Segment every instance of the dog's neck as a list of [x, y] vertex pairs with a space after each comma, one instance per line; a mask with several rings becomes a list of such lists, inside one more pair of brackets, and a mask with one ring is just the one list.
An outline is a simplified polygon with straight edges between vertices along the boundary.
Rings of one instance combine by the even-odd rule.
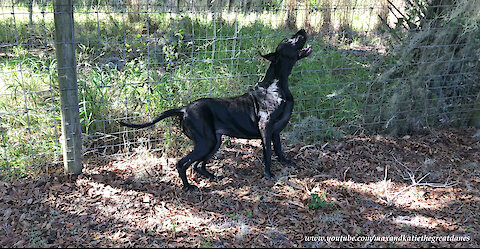
[[288, 85], [288, 78], [292, 69], [282, 71], [277, 68], [278, 65], [274, 65], [274, 63], [271, 63], [262, 81], [257, 84], [261, 87], [268, 88], [273, 82], [277, 83], [279, 88], [284, 92], [285, 96], [287, 99], [292, 98], [292, 94], [290, 92]]

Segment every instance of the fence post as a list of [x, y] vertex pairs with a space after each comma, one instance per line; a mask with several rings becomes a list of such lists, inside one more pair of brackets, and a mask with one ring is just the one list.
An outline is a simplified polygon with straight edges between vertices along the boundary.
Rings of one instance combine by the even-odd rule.
[[78, 91], [77, 84], [75, 49], [73, 27], [74, 29], [73, 14], [73, 5], [72, 0], [54, 0], [54, 7], [55, 39], [58, 76], [61, 106], [61, 115], [62, 135], [60, 139], [62, 144], [64, 165], [66, 173], [80, 174], [82, 171], [82, 146], [81, 127], [79, 113]]

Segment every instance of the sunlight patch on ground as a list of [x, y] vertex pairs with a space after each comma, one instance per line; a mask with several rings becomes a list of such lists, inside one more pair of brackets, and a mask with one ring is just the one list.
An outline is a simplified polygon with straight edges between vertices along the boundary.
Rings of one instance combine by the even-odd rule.
[[413, 216], [399, 216], [392, 218], [393, 223], [398, 225], [402, 227], [409, 226], [413, 226], [421, 228], [425, 228], [430, 229], [437, 228], [443, 223], [445, 223], [445, 221], [436, 218], [421, 216], [423, 215], [417, 215]]
[[[97, 209], [97, 220], [114, 220], [133, 225], [139, 230], [152, 233], [188, 231], [193, 227], [210, 226], [211, 218], [204, 218], [194, 214], [198, 211], [187, 208], [181, 210], [173, 208], [172, 204], [168, 204], [162, 201], [159, 202], [152, 194], [139, 191], [116, 188], [106, 184], [96, 182], [95, 179], [78, 179], [76, 185], [88, 188], [86, 198], [92, 200], [99, 200], [94, 205], [86, 208], [90, 209], [94, 208]], [[81, 204], [70, 203], [69, 205], [63, 205], [66, 211], [72, 214], [76, 214], [77, 206]], [[138, 210], [138, 207], [145, 210], [141, 212], [135, 212], [131, 210]], [[120, 231], [119, 239], [123, 238]]]
[[120, 160], [115, 160], [111, 165], [111, 170], [114, 172], [118, 171], [121, 172], [125, 172], [130, 171], [136, 175], [134, 176], [140, 178], [149, 177], [157, 177], [160, 175], [168, 176], [172, 174], [177, 174], [174, 166], [178, 160], [178, 158], [158, 157], [147, 148], [143, 147], [136, 148], [134, 153]]
[[[346, 188], [362, 194], [375, 196], [378, 202], [384, 205], [398, 193], [409, 186], [409, 184], [392, 183], [391, 180], [368, 183], [359, 183], [351, 181], [342, 181], [335, 179], [324, 181], [327, 185], [338, 188]], [[437, 210], [448, 207], [455, 199], [455, 194], [444, 194], [437, 200], [427, 201], [427, 192], [433, 188], [425, 187], [413, 187], [400, 194], [393, 200], [392, 205], [399, 207], [406, 208], [410, 210], [422, 210], [424, 209]], [[443, 190], [447, 192], [452, 191], [452, 187]]]

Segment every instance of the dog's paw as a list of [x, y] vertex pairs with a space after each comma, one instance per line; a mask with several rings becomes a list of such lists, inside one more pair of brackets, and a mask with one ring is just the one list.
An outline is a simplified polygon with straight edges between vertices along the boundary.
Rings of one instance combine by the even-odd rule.
[[290, 159], [286, 158], [281, 159], [279, 160], [282, 165], [289, 166], [296, 166], [296, 163]]
[[269, 180], [274, 180], [275, 179], [275, 175], [270, 172], [265, 172], [264, 174], [266, 179]]
[[188, 184], [190, 185], [185, 185], [182, 189], [186, 192], [198, 191], [198, 187], [197, 187], [194, 185]]
[[215, 175], [209, 172], [205, 169], [201, 168], [195, 168], [195, 171], [201, 175], [212, 180], [213, 179], [215, 178]]

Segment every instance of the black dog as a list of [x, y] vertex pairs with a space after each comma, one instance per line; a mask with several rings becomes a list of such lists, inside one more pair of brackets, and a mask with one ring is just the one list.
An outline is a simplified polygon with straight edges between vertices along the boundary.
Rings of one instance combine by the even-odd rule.
[[[197, 100], [182, 108], [172, 109], [166, 111], [150, 122], [139, 124], [130, 124], [119, 122], [125, 126], [135, 128], [142, 128], [150, 126], [167, 117], [174, 116], [180, 116], [183, 131], [194, 143], [193, 151], [177, 162], [177, 169], [186, 191], [196, 187], [189, 184], [186, 175], [187, 168], [193, 164], [196, 171], [202, 175], [213, 179], [214, 175], [206, 170], [206, 164], [219, 148], [222, 140], [222, 135], [249, 139], [258, 138], [262, 139], [265, 166], [264, 173], [267, 180], [273, 177], [271, 170], [271, 142], [281, 164], [293, 165], [293, 162], [284, 156], [281, 147], [280, 133], [287, 124], [290, 118], [294, 104], [293, 97], [288, 87], [288, 79], [293, 67], [297, 61], [310, 55], [312, 51], [311, 47], [303, 48], [307, 39], [307, 33], [302, 29], [290, 38], [284, 39], [277, 47], [275, 52], [261, 56], [271, 62], [263, 81], [259, 82], [255, 88], [243, 95], [231, 98], [205, 98]], [[203, 163], [201, 168], [197, 168], [199, 163]]]

